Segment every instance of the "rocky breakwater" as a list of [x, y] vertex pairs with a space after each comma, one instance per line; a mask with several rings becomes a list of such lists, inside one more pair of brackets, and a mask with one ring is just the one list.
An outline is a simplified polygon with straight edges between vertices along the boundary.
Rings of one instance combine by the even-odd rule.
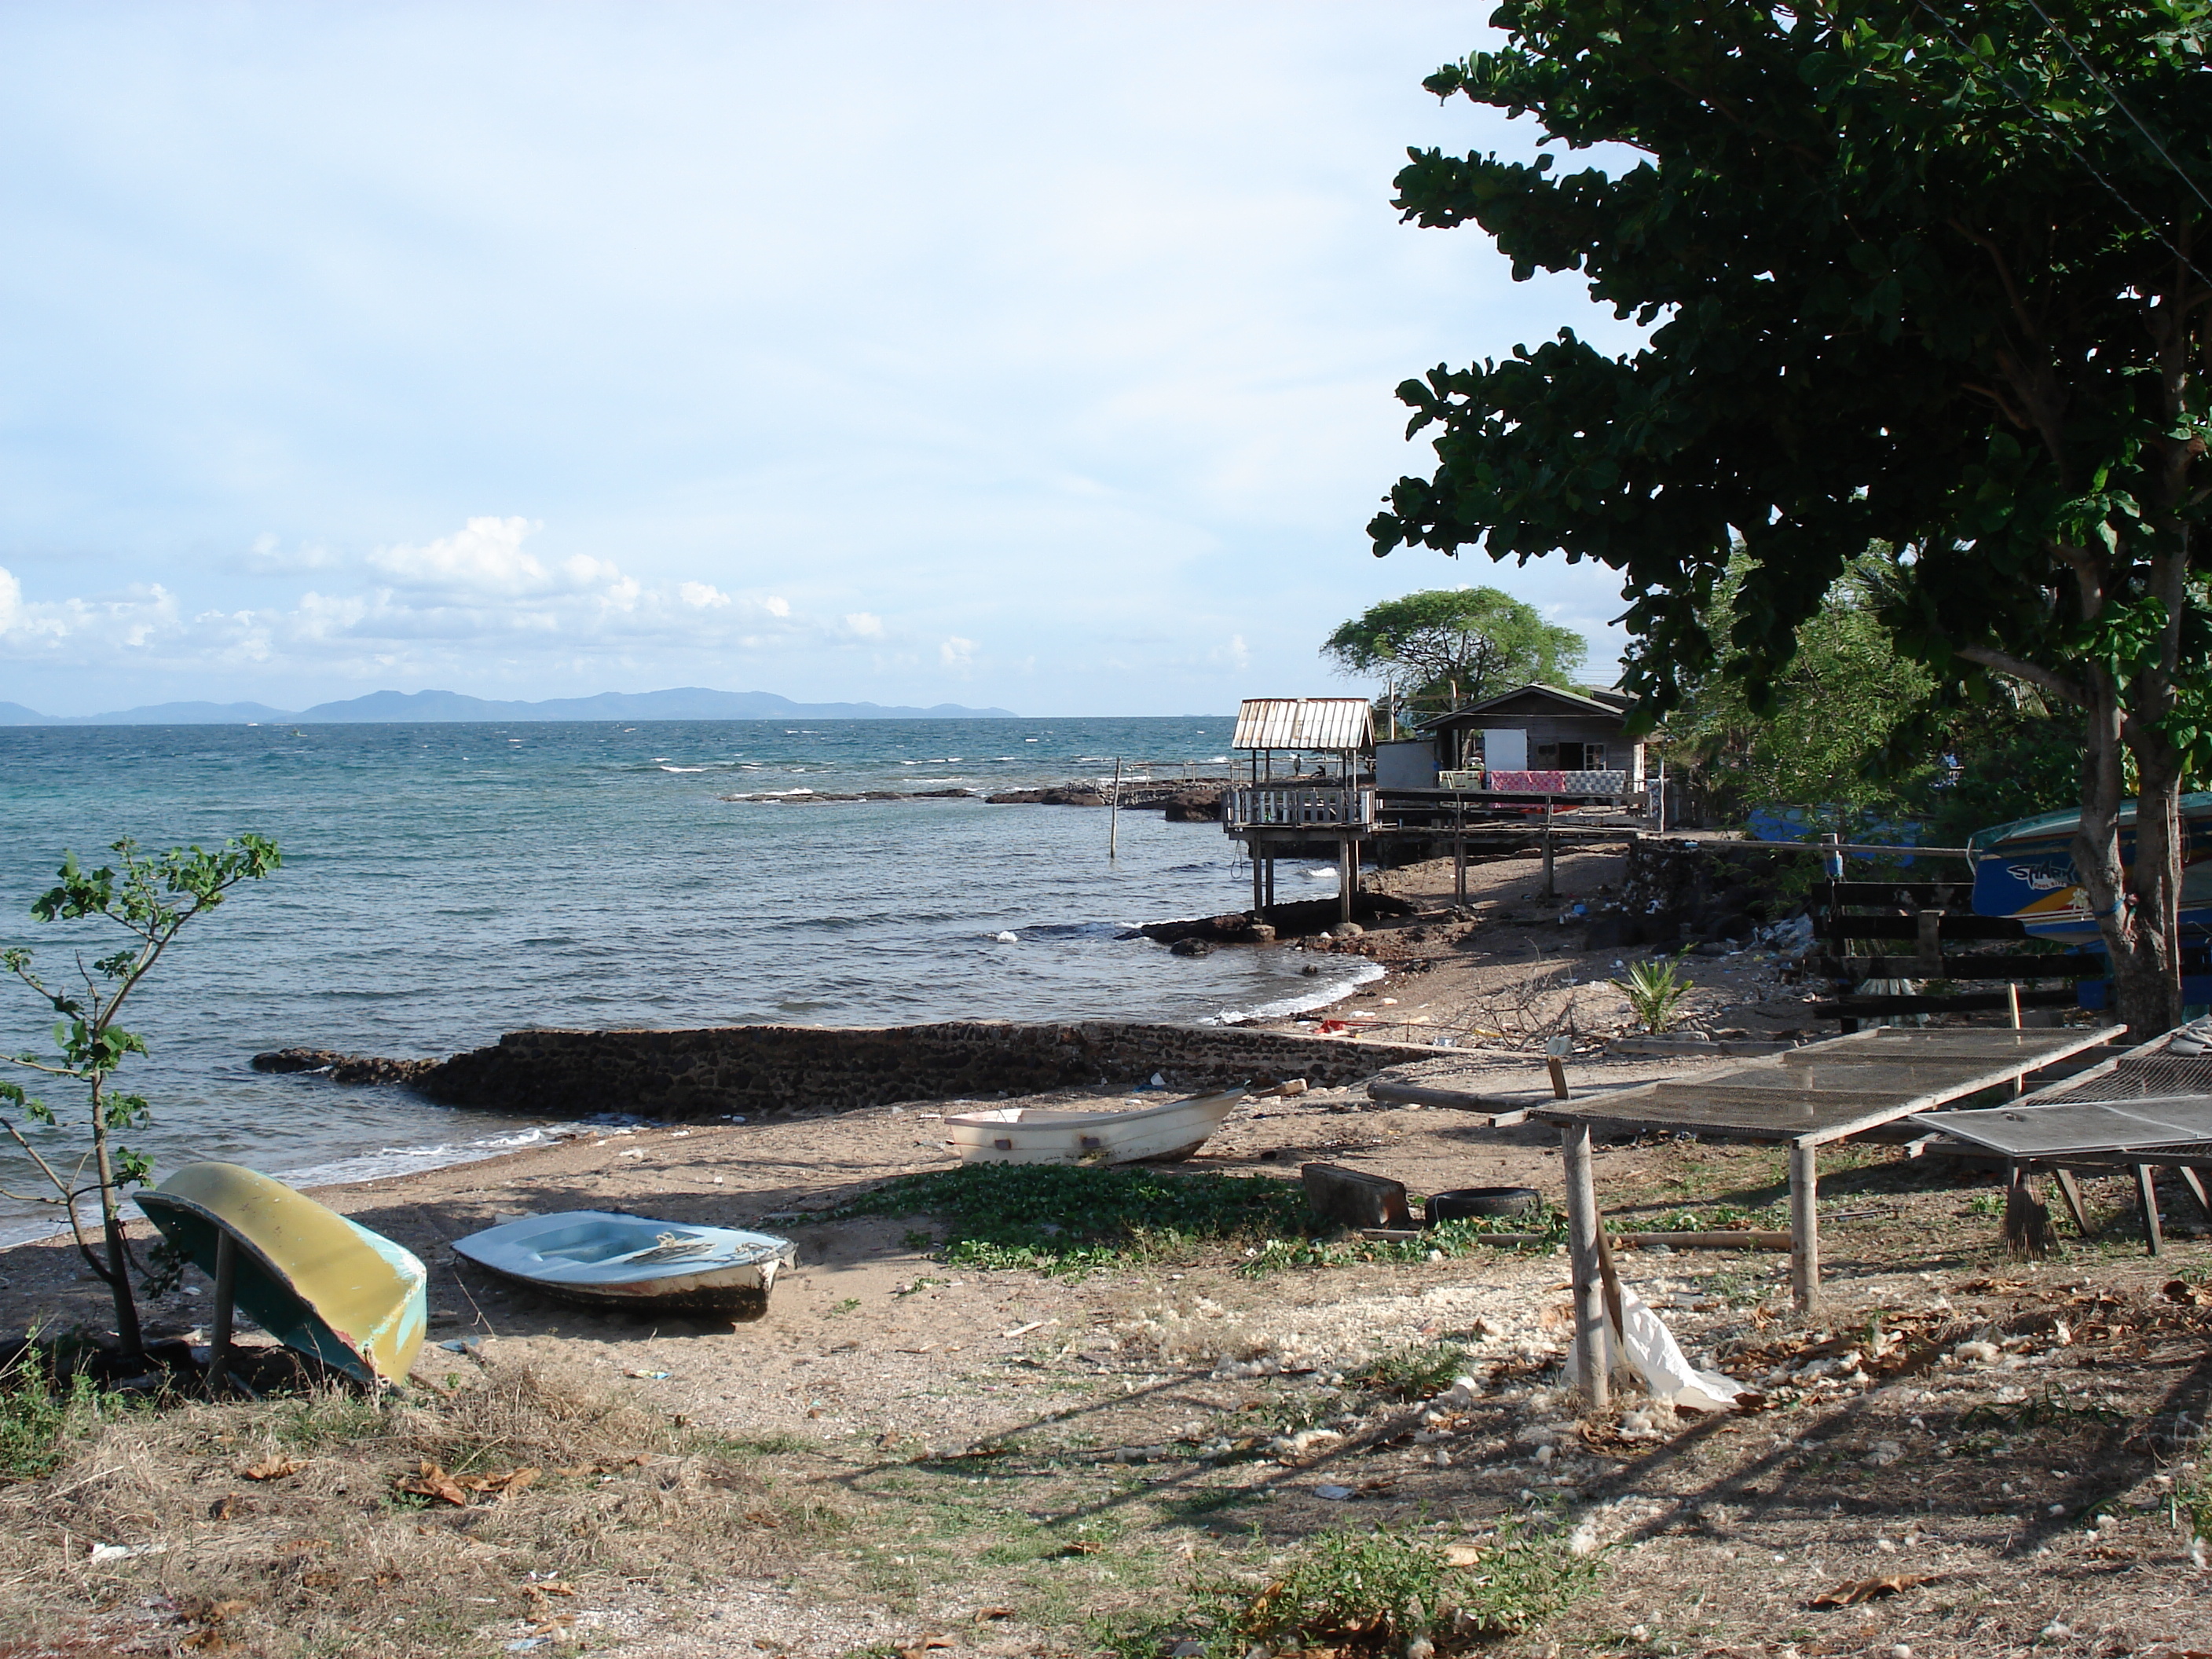
[[[1218, 822], [1222, 814], [1222, 799], [1228, 786], [1224, 780], [1200, 779], [1163, 782], [1149, 781], [1128, 781], [1121, 786], [1120, 800], [1123, 811], [1160, 811], [1167, 822]], [[1087, 781], [1036, 788], [1002, 791], [984, 797], [990, 805], [1031, 805], [1103, 807], [1113, 804], [1110, 789]]]
[[676, 1030], [532, 1030], [507, 1033], [498, 1043], [440, 1060], [387, 1060], [291, 1048], [254, 1057], [258, 1071], [321, 1073], [340, 1081], [401, 1083], [441, 1103], [562, 1117], [616, 1111], [656, 1117], [805, 1116], [890, 1103], [1022, 1095], [1073, 1086], [1141, 1085], [1158, 1075], [1170, 1087], [1194, 1090], [1304, 1078], [1321, 1086], [1359, 1082], [1388, 1067], [1437, 1057], [1431, 1048], [1234, 1028], [1094, 1021], [1048, 1024], [975, 1021], [888, 1028], [726, 1027]]
[[[1331, 933], [1341, 921], [1340, 902], [1334, 897], [1275, 905], [1264, 909], [1146, 923], [1119, 936], [1123, 939], [1143, 937], [1179, 950], [1188, 945], [1252, 945], [1271, 943], [1279, 939], [1310, 937]], [[1415, 915], [1419, 907], [1393, 894], [1361, 891], [1354, 894], [1353, 917], [1360, 922]]]

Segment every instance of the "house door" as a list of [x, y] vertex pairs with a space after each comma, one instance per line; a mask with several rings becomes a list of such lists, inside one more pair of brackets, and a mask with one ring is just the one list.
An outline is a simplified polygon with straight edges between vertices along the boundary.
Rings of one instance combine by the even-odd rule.
[[1527, 732], [1524, 728], [1486, 729], [1483, 732], [1485, 767], [1489, 770], [1521, 771], [1528, 769]]

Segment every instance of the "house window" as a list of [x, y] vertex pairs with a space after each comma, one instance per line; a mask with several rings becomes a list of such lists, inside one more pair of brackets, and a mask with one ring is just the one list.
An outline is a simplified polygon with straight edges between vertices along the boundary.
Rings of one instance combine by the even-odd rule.
[[1562, 742], [1557, 746], [1557, 765], [1559, 769], [1571, 772], [1606, 770], [1606, 745], [1599, 744]]

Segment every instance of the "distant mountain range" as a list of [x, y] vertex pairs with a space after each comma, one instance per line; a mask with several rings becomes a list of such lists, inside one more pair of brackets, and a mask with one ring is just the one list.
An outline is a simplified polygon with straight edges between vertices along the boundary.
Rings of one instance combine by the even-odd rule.
[[292, 712], [250, 702], [176, 702], [85, 716], [50, 716], [14, 702], [0, 702], [0, 726], [293, 723], [366, 723], [827, 719], [943, 719], [1018, 718], [1001, 708], [975, 708], [946, 703], [926, 708], [870, 703], [800, 703], [766, 692], [734, 693], [701, 688], [681, 688], [647, 693], [605, 693], [592, 696], [532, 702], [492, 701], [441, 690], [407, 694], [387, 690]]

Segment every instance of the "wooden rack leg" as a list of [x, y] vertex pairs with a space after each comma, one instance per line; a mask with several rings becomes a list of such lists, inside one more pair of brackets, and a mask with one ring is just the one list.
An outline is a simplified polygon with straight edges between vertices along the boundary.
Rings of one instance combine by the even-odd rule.
[[2162, 1231], [2154, 1185], [2154, 1167], [2148, 1164], [2134, 1165], [2139, 1208], [2147, 1241], [2147, 1254], [2154, 1257], [2162, 1254]]
[[1790, 1172], [1791, 1230], [1791, 1278], [1794, 1304], [1799, 1311], [1808, 1316], [1818, 1313], [1821, 1302], [1817, 1210], [1817, 1150], [1812, 1146], [1793, 1142], [1790, 1148]]
[[2052, 1171], [2066, 1207], [2081, 1237], [2085, 1239], [2094, 1239], [2097, 1235], [2089, 1222], [2078, 1182], [2071, 1171], [2062, 1167]]
[[1577, 1382], [1587, 1407], [1599, 1410], [1609, 1403], [1606, 1328], [1607, 1322], [1597, 1239], [1600, 1223], [1595, 1194], [1590, 1130], [1587, 1123], [1571, 1123], [1561, 1128], [1562, 1171], [1565, 1182], [1577, 1340]]
[[2200, 1212], [2207, 1220], [2212, 1220], [2212, 1196], [2209, 1196], [2206, 1187], [2197, 1170], [2192, 1166], [2183, 1164], [2175, 1167], [2178, 1174], [2191, 1193], [2199, 1208]]
[[208, 1391], [211, 1398], [220, 1398], [230, 1393], [228, 1370], [234, 1325], [236, 1273], [236, 1245], [228, 1231], [218, 1233], [214, 1291], [214, 1304], [207, 1382]]

